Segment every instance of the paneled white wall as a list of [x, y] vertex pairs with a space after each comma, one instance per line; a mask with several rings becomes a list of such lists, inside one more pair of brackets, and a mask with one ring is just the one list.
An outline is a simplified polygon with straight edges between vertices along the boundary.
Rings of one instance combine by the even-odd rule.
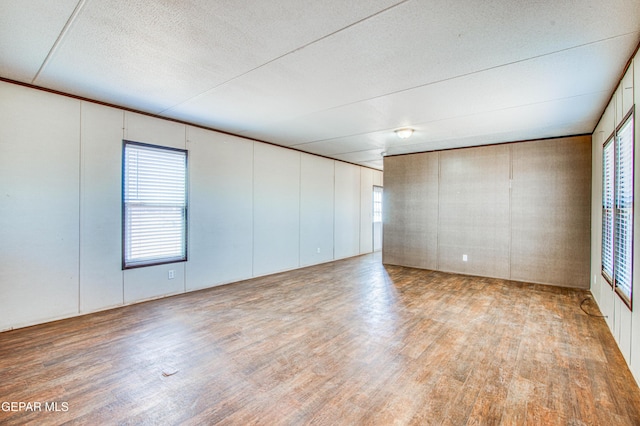
[[[592, 188], [591, 291], [603, 315], [621, 352], [628, 364], [637, 382], [640, 383], [640, 308], [640, 283], [640, 268], [634, 267], [633, 295], [635, 307], [633, 311], [626, 306], [603, 277], [601, 271], [602, 215], [601, 211], [602, 189], [602, 157], [603, 145], [632, 108], [640, 102], [640, 72], [640, 56], [636, 54], [603, 114], [592, 136]], [[640, 127], [635, 116], [635, 199], [640, 199], [640, 150], [638, 146], [640, 139]], [[636, 208], [634, 214], [634, 265], [640, 265], [640, 209]]]
[[300, 152], [280, 148], [264, 144], [254, 144], [254, 275], [258, 276], [281, 271], [293, 269], [299, 267], [300, 211]]
[[[158, 265], [142, 268], [129, 269], [124, 271], [124, 301], [126, 305], [140, 301], [181, 293], [185, 291], [185, 263], [173, 263], [175, 264]], [[168, 279], [168, 274], [170, 270], [174, 270], [174, 279]]]
[[[360, 254], [362, 230], [371, 229], [371, 185], [382, 183], [382, 172], [191, 126], [6, 83], [0, 81], [0, 331], [208, 287]], [[185, 262], [121, 270], [121, 172], [123, 139], [189, 150], [189, 260]], [[175, 277], [169, 280], [168, 271], [173, 270]]]
[[373, 175], [373, 185], [376, 186], [383, 186], [383, 173], [380, 171], [374, 170]]
[[79, 301], [79, 275], [80, 101], [2, 83], [0, 87], [0, 212], [0, 330], [17, 325], [25, 325], [77, 314]]
[[[595, 239], [601, 238], [598, 228], [601, 227], [602, 213], [601, 208], [602, 180], [595, 175], [602, 172], [602, 146], [604, 138], [604, 134], [601, 129], [602, 119], [598, 127], [597, 126], [592, 135], [592, 186], [591, 209], [591, 262], [590, 260], [591, 269], [590, 282], [591, 292], [595, 300], [601, 305], [600, 301], [602, 297], [601, 286], [599, 279], [599, 268], [601, 256], [601, 246], [594, 244]], [[600, 306], [601, 311], [603, 306]]]
[[187, 265], [187, 290], [199, 289], [253, 277], [253, 142], [242, 138], [220, 134], [194, 127], [188, 127], [188, 142], [190, 179], [189, 216], [189, 259]]
[[117, 165], [121, 158], [124, 117], [123, 111], [87, 102], [81, 102], [81, 178], [80, 269], [80, 312], [88, 312], [124, 304], [121, 248], [121, 168]]
[[360, 168], [350, 164], [335, 162], [335, 217], [334, 221], [335, 247], [335, 258], [338, 259], [358, 255], [360, 251], [360, 205], [361, 201]]
[[[610, 285], [604, 279], [601, 274], [601, 243], [602, 211], [601, 207], [602, 193], [602, 163], [603, 145], [613, 133], [616, 119], [615, 114], [615, 105], [613, 100], [607, 107], [592, 136], [592, 204], [593, 208], [592, 213], [592, 258], [591, 271], [592, 281], [591, 285], [592, 289], [592, 293], [596, 299], [610, 329], [613, 333], [613, 309], [615, 296]], [[594, 243], [598, 240], [598, 244]]]
[[301, 154], [300, 223], [300, 267], [329, 261], [333, 259], [334, 241], [334, 178], [335, 168], [334, 161], [324, 158], [307, 154]]
[[156, 118], [140, 114], [129, 112], [125, 112], [124, 131], [124, 136], [125, 140], [141, 142], [180, 149], [186, 149], [186, 125], [166, 120], [160, 120]]

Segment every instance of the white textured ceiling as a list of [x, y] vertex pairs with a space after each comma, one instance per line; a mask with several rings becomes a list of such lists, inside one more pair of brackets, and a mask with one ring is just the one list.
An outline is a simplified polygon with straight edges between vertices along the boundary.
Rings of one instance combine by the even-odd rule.
[[[0, 77], [160, 115], [375, 168], [382, 168], [382, 153], [395, 154], [588, 133], [592, 131], [640, 38], [640, 0], [487, 0], [483, 1], [395, 0], [239, 0], [235, 1], [209, 0], [0, 0]], [[416, 130], [412, 138], [400, 141], [392, 131], [408, 125]]]

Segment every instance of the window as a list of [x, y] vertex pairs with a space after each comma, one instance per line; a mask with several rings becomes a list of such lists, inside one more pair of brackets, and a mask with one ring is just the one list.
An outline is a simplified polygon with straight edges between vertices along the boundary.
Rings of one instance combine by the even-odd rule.
[[383, 188], [379, 186], [373, 186], [373, 223], [382, 222], [382, 194]]
[[634, 124], [633, 115], [629, 115], [617, 132], [616, 139], [615, 191], [615, 231], [614, 235], [615, 245], [615, 260], [614, 273], [615, 277], [614, 284], [617, 292], [630, 304], [632, 288], [633, 240], [634, 164]]
[[623, 122], [616, 130], [615, 135], [606, 142], [603, 147], [603, 185], [602, 214], [602, 271], [603, 275], [629, 307], [632, 308], [633, 248], [634, 161], [634, 115], [631, 111]]
[[187, 260], [187, 152], [183, 150], [161, 147], [124, 140], [123, 162], [123, 269]]
[[614, 241], [613, 239], [614, 231], [614, 146], [613, 136], [604, 144], [603, 151], [603, 163], [602, 214], [602, 272], [608, 282], [613, 283], [613, 276], [614, 258], [613, 251]]

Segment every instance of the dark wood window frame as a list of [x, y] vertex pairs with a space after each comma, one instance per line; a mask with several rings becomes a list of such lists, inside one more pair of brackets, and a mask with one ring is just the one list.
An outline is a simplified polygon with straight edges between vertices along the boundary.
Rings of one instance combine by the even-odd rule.
[[[633, 106], [603, 145], [602, 220], [602, 242], [601, 265], [602, 275], [622, 301], [632, 310], [633, 306], [633, 253], [634, 231], [633, 225], [634, 219], [635, 135], [635, 108]], [[624, 130], [630, 125], [630, 139], [621, 140]], [[630, 147], [622, 143], [630, 141]], [[613, 182], [613, 188], [606, 189]], [[612, 160], [611, 155], [613, 155], [613, 163], [609, 164]]]

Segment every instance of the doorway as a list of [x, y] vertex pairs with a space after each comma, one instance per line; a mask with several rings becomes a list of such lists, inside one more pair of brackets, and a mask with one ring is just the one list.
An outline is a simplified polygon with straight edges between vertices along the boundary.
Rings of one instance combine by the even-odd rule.
[[380, 251], [382, 248], [382, 216], [383, 208], [382, 210], [383, 194], [383, 187], [379, 186], [373, 186], [373, 252]]

